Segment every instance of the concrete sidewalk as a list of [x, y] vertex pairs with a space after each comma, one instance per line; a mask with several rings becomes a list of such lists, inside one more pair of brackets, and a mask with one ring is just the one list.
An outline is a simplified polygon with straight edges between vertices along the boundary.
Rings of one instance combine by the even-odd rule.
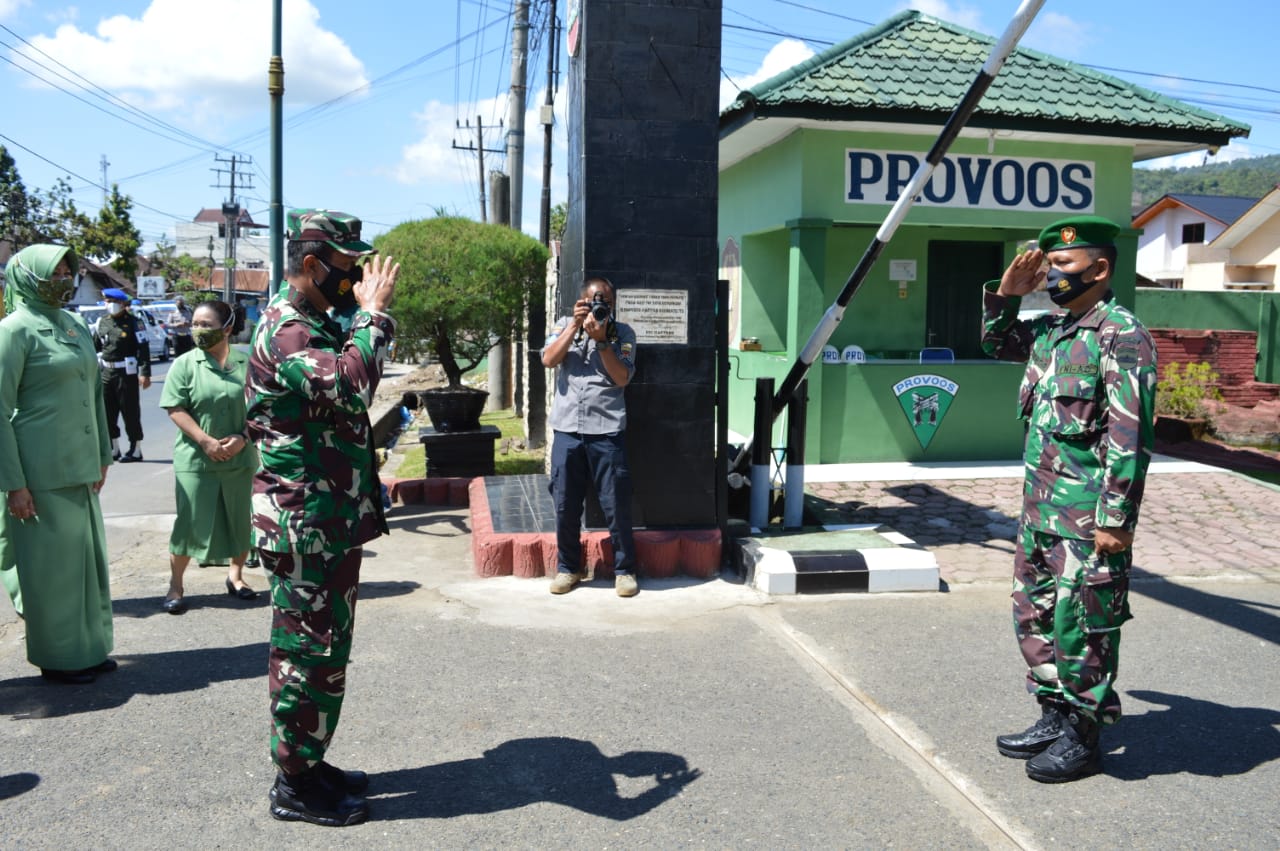
[[993, 736], [1025, 726], [1033, 716], [1009, 622], [1008, 580], [1017, 480], [983, 478], [814, 483], [810, 490], [838, 511], [886, 522], [938, 551], [950, 593], [768, 598], [730, 579], [647, 581], [636, 599], [620, 600], [604, 580], [553, 598], [544, 579], [474, 578], [467, 509], [397, 506], [390, 515], [394, 533], [367, 547], [348, 700], [330, 755], [336, 764], [370, 771], [372, 821], [340, 832], [271, 820], [265, 796], [273, 775], [267, 752], [266, 601], [244, 604], [224, 594], [221, 568], [188, 571], [189, 613], [177, 618], [160, 612], [170, 517], [108, 517], [119, 671], [87, 687], [46, 686], [25, 660], [20, 624], [0, 602], [0, 834], [8, 848], [294, 847], [328, 841], [359, 848], [440, 847], [1026, 847], [1089, 843], [1104, 846], [1273, 848], [1280, 829], [1280, 698], [1280, 563], [1267, 533], [1276, 527], [1275, 490], [1220, 471], [1153, 475], [1138, 541], [1139, 566], [1120, 680], [1127, 718], [1104, 734], [1105, 774], [1059, 787], [1038, 785], [994, 750]]

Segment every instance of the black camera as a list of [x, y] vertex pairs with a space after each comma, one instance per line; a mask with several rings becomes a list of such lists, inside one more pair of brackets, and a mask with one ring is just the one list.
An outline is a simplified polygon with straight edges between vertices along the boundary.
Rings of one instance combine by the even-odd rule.
[[590, 311], [593, 318], [599, 323], [605, 323], [611, 318], [612, 308], [608, 302], [600, 292], [594, 294], [590, 303]]

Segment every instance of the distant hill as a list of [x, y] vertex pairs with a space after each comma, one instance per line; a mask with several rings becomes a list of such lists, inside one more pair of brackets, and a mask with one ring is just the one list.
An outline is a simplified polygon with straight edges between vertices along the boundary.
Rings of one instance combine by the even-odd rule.
[[1190, 194], [1260, 198], [1280, 184], [1280, 154], [1211, 164], [1197, 167], [1154, 170], [1135, 168], [1133, 174], [1134, 208], [1141, 209], [1167, 194]]

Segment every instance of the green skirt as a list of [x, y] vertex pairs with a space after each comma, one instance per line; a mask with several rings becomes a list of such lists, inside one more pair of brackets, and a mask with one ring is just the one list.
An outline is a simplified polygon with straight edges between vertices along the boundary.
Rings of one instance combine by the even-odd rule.
[[16, 564], [25, 624], [27, 659], [37, 667], [62, 670], [77, 670], [103, 663], [114, 647], [106, 538], [98, 496], [88, 484], [53, 490], [31, 490], [39, 520], [20, 521], [5, 513], [5, 536], [9, 557]]
[[203, 562], [218, 561], [241, 555], [250, 548], [252, 541], [251, 514], [251, 490], [254, 471], [250, 468], [237, 471], [175, 472], [175, 489], [177, 513], [170, 541], [170, 553], [194, 557]]

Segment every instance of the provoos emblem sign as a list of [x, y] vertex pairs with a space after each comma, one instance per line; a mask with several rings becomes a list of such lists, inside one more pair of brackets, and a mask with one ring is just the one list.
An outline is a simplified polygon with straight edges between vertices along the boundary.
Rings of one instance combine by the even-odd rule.
[[945, 377], [932, 374], [919, 374], [904, 379], [896, 383], [893, 389], [913, 431], [923, 449], [927, 449], [958, 392], [958, 383]]

